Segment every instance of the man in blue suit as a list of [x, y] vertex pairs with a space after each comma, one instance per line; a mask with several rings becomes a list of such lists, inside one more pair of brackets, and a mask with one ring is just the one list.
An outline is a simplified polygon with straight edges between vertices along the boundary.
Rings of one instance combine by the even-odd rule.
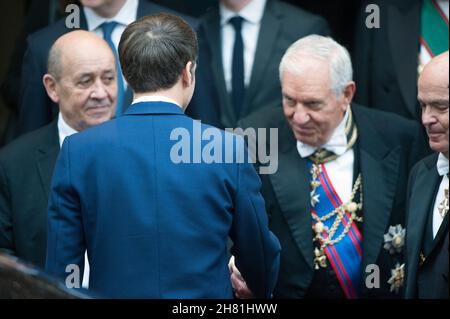
[[[58, 113], [58, 106], [48, 98], [42, 84], [42, 77], [46, 73], [48, 53], [53, 43], [61, 36], [71, 31], [76, 30], [66, 23], [66, 17], [51, 25], [30, 35], [27, 40], [26, 51], [23, 59], [20, 92], [20, 100], [18, 134], [22, 134], [39, 128], [51, 122]], [[143, 16], [164, 12], [178, 14], [172, 10], [144, 0], [81, 0], [79, 29], [92, 32], [104, 38], [116, 50], [122, 33], [128, 24]], [[132, 92], [124, 81], [122, 85], [122, 96], [118, 96], [118, 111], [120, 115], [132, 101]], [[193, 26], [197, 25], [195, 19], [183, 15], [181, 16]], [[118, 76], [118, 80], [123, 79]]]
[[[232, 253], [236, 259], [236, 264], [257, 298], [271, 297], [278, 271], [280, 247], [277, 239], [269, 230], [260, 188], [261, 184], [252, 164], [238, 159], [244, 157], [246, 150], [242, 139], [209, 126], [199, 124], [183, 114], [192, 96], [195, 85], [195, 66], [198, 50], [195, 32], [184, 21], [173, 15], [161, 14], [143, 18], [128, 26], [120, 40], [119, 53], [124, 76], [134, 93], [134, 101], [123, 116], [65, 140], [53, 175], [48, 214], [48, 245], [46, 267], [50, 273], [67, 280], [70, 274], [65, 269], [82, 269], [85, 248], [90, 262], [90, 289], [101, 296], [119, 298], [232, 298], [233, 294], [228, 267], [227, 238], [233, 241]], [[232, 159], [225, 162], [222, 156], [210, 163], [194, 160], [204, 156], [203, 142], [195, 138], [208, 136], [215, 137], [228, 152], [233, 147]], [[183, 140], [176, 142], [177, 136], [193, 136], [194, 150], [177, 148]]]

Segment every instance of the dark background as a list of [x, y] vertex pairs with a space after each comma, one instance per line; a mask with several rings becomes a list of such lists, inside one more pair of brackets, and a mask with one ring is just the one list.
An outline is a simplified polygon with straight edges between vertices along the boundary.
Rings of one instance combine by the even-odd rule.
[[[361, 0], [284, 0], [282, 1], [293, 4], [311, 12], [321, 15], [327, 19], [332, 29], [337, 40], [347, 45], [351, 45], [356, 15], [361, 2]], [[155, 0], [154, 2], [167, 6], [194, 16], [199, 16], [205, 12], [206, 12], [207, 8], [217, 2], [219, 0]]]

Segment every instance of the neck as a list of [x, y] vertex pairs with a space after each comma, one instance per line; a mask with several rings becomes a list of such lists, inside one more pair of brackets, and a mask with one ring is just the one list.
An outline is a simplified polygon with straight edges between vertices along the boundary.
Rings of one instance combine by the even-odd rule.
[[236, 13], [240, 12], [240, 11], [248, 5], [252, 0], [223, 0], [222, 2], [225, 7], [230, 10]]
[[92, 9], [95, 13], [104, 18], [111, 18], [117, 15], [118, 13], [122, 8], [126, 2], [126, 0], [114, 0], [109, 2], [98, 7]]
[[447, 151], [448, 152], [444, 152], [443, 154], [445, 157], [445, 158], [449, 159], [449, 152]]
[[137, 99], [146, 96], [151, 96], [149, 97], [156, 96], [161, 96], [166, 97], [172, 100], [178, 104], [183, 110], [186, 108], [184, 102], [183, 95], [174, 88], [171, 89], [152, 92], [134, 93], [134, 99]]

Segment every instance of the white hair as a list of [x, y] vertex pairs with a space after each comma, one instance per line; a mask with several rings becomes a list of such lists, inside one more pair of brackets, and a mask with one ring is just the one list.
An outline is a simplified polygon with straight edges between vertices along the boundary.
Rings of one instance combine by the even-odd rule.
[[338, 97], [342, 95], [346, 86], [353, 78], [353, 70], [350, 55], [347, 49], [329, 37], [325, 37], [317, 35], [310, 35], [297, 41], [290, 46], [282, 58], [279, 69], [280, 77], [281, 81], [285, 70], [295, 73], [300, 73], [302, 66], [302, 58], [313, 58], [329, 62], [331, 82], [331, 88]]

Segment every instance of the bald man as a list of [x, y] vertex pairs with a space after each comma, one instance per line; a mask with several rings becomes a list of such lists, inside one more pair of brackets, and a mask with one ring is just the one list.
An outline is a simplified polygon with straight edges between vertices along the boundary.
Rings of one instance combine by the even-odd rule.
[[408, 197], [408, 214], [406, 247], [407, 253], [406, 276], [406, 298], [435, 299], [449, 299], [449, 228], [448, 223], [449, 193], [449, 54], [448, 51], [433, 59], [424, 69], [419, 79], [418, 86], [419, 90], [418, 97], [422, 110], [422, 122], [426, 129], [431, 149], [436, 153], [422, 160], [415, 166], [410, 175]]
[[46, 228], [48, 195], [52, 173], [60, 148], [65, 137], [106, 121], [110, 119], [115, 112], [115, 107], [117, 87], [114, 55], [107, 43], [95, 34], [85, 31], [73, 31], [62, 36], [53, 45], [49, 53], [48, 66], [48, 73], [43, 76], [43, 84], [50, 99], [59, 106], [60, 113], [57, 118], [49, 125], [23, 136], [0, 151], [0, 251], [5, 251], [40, 267], [45, 266], [46, 248]]

